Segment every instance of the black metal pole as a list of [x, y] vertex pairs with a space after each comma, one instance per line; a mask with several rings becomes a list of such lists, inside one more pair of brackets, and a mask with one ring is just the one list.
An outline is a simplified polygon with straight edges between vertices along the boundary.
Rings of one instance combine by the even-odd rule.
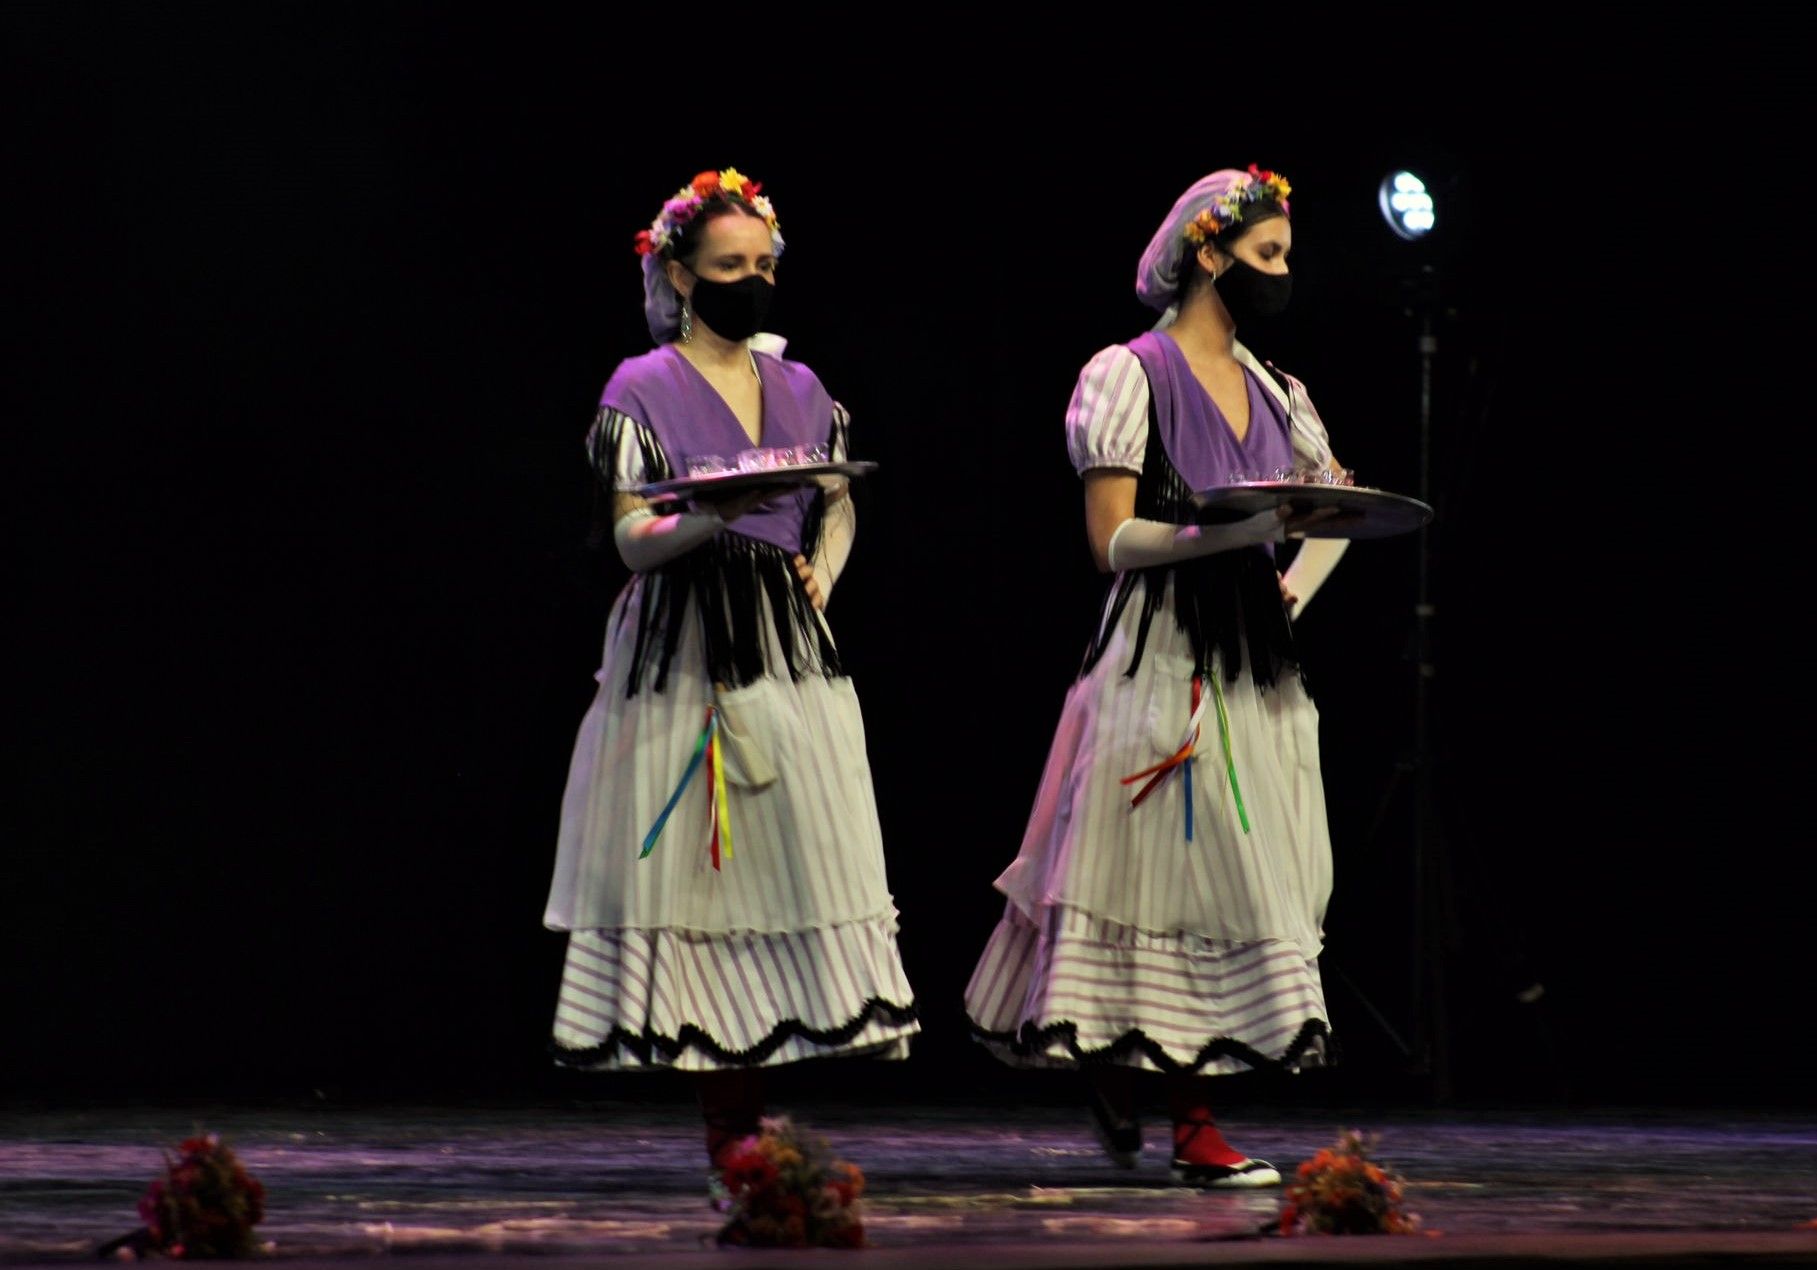
[[[1376, 842], [1400, 793], [1410, 799], [1407, 869], [1412, 898], [1408, 921], [1408, 981], [1407, 1038], [1403, 1039], [1373, 1002], [1338, 968], [1339, 976], [1401, 1054], [1409, 1074], [1426, 1078], [1431, 1101], [1447, 1103], [1453, 1094], [1449, 1029], [1447, 954], [1452, 942], [1452, 880], [1440, 812], [1435, 766], [1432, 705], [1436, 668], [1432, 628], [1437, 609], [1432, 589], [1430, 526], [1418, 529], [1411, 647], [1414, 675], [1412, 746], [1396, 765], [1365, 841]], [[1434, 368], [1438, 351], [1435, 318], [1439, 303], [1437, 272], [1428, 264], [1404, 284], [1408, 301], [1405, 315], [1418, 318], [1418, 498], [1432, 506]]]
[[[1448, 1036], [1447, 981], [1448, 880], [1433, 768], [1431, 702], [1436, 671], [1431, 630], [1436, 613], [1430, 581], [1430, 525], [1418, 529], [1414, 618], [1415, 701], [1414, 706], [1412, 851], [1414, 954], [1412, 991], [1413, 1048], [1421, 1068], [1430, 1078], [1433, 1099], [1448, 1102], [1452, 1093]], [[1427, 266], [1415, 297], [1420, 322], [1417, 348], [1419, 359], [1419, 499], [1431, 506], [1433, 368], [1438, 346], [1432, 314], [1437, 302], [1435, 279]]]

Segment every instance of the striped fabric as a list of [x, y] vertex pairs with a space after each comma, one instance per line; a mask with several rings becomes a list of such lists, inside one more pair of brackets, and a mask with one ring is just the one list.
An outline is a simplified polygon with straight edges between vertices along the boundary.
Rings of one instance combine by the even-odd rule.
[[1152, 935], [1066, 907], [1050, 908], [1045, 931], [1010, 906], [994, 931], [965, 994], [975, 1036], [1005, 1062], [1023, 1066], [1070, 1066], [1085, 1062], [1114, 1061], [1156, 1070], [1218, 1075], [1258, 1068], [1321, 1065], [1328, 1026], [1318, 968], [1294, 943], [1280, 941], [1228, 942], [1186, 934]]
[[[1089, 361], [1079, 377], [1065, 418], [1069, 455], [1076, 471], [1111, 468], [1140, 474], [1145, 459], [1150, 392], [1138, 357], [1124, 344], [1106, 346]], [[1240, 343], [1235, 348], [1236, 357], [1254, 373], [1259, 382], [1287, 408], [1296, 464], [1311, 468], [1324, 468], [1333, 458], [1328, 433], [1302, 382], [1283, 373], [1287, 389]]]
[[[684, 614], [665, 691], [628, 691], [644, 588], [661, 585], [658, 575], [637, 574], [621, 593], [609, 618], [595, 698], [579, 724], [570, 763], [544, 925], [570, 935], [553, 1032], [556, 1060], [575, 1067], [704, 1069], [777, 1064], [844, 1053], [903, 1058], [919, 1025], [897, 947], [896, 909], [889, 889], [860, 701], [850, 678], [772, 673], [730, 690], [711, 683], [698, 612]], [[708, 781], [698, 774], [677, 794], [700, 740], [709, 706], [716, 707], [724, 776], [721, 845], [731, 850], [714, 869]], [[603, 415], [599, 427], [617, 430], [609, 469], [621, 484], [640, 481], [639, 438], [624, 416]], [[765, 593], [749, 627], [770, 642], [767, 665], [785, 666]], [[647, 856], [644, 841], [674, 799], [671, 812]]]
[[[1068, 691], [1017, 857], [995, 881], [1009, 902], [975, 969], [965, 997], [974, 1036], [1008, 1063], [1038, 1066], [1110, 1061], [1155, 1069], [1212, 1074], [1323, 1063], [1329, 1029], [1318, 968], [1332, 869], [1315, 706], [1296, 676], [1262, 688], [1247, 674], [1228, 681], [1214, 653], [1204, 689], [1216, 695], [1193, 738], [1193, 680], [1199, 661], [1174, 614], [1171, 577], [1156, 619], [1139, 643], [1141, 601], [1131, 601], [1103, 634], [1104, 652]], [[1149, 384], [1135, 355], [1121, 345], [1102, 350], [1082, 371], [1066, 419], [1069, 453], [1077, 469], [1143, 469], [1149, 425]], [[1171, 771], [1138, 806], [1125, 778], [1155, 767], [1190, 742], [1194, 758]]]
[[1145, 374], [1138, 358], [1126, 345], [1118, 344], [1102, 349], [1087, 364], [1078, 379], [1065, 419], [1069, 455], [1076, 470], [1082, 473], [1095, 468], [1122, 468], [1138, 475], [1142, 470], [1146, 448], [1150, 394]]
[[[637, 573], [617, 598], [608, 621], [594, 700], [577, 729], [563, 801], [545, 926], [559, 930], [684, 928], [695, 931], [793, 931], [879, 918], [892, 912], [860, 700], [851, 678], [769, 676], [730, 691], [709, 684], [700, 622], [691, 611], [684, 622], [666, 690], [625, 693], [638, 635], [636, 617], [646, 589], [661, 582]], [[734, 858], [715, 872], [708, 861], [709, 813], [703, 781], [679, 802], [650, 856], [639, 858], [644, 837], [667, 805], [692, 757], [710, 703], [723, 710]], [[769, 642], [768, 664], [784, 665], [766, 595], [752, 625]], [[635, 471], [636, 429], [620, 426], [615, 471]]]
[[898, 960], [893, 919], [782, 934], [700, 934], [683, 931], [574, 931], [570, 938], [553, 1033], [558, 1063], [593, 1070], [658, 1067], [691, 1070], [780, 1064], [811, 1058], [856, 1054], [906, 1058], [910, 1036], [918, 1031], [912, 995]]
[[[596, 698], [578, 728], [558, 833], [556, 865], [544, 921], [552, 929], [680, 928], [712, 932], [797, 930], [881, 917], [892, 910], [859, 699], [851, 679], [766, 677], [742, 688], [716, 692], [688, 668], [701, 664], [699, 625], [687, 626], [670, 685], [661, 694], [647, 689], [627, 698], [622, 674], [635, 624], [616, 622]], [[726, 767], [733, 857], [712, 869], [706, 780], [697, 778], [676, 805], [649, 856], [640, 855], [643, 841], [671, 798], [695, 750], [709, 703], [725, 711]]]
[[1318, 749], [1318, 711], [1297, 679], [1287, 678], [1271, 689], [1261, 689], [1246, 675], [1230, 683], [1213, 662], [1228, 725], [1228, 747], [1214, 710], [1202, 720], [1192, 768], [1193, 837], [1186, 837], [1188, 783], [1177, 769], [1137, 807], [1122, 778], [1160, 763], [1181, 748], [1189, 730], [1194, 662], [1187, 637], [1170, 615], [1155, 620], [1134, 676], [1123, 673], [1133, 658], [1138, 604], [1131, 602], [1107, 642], [1105, 656], [1069, 690], [1017, 856], [995, 883], [1034, 922], [1049, 906], [1064, 905], [1146, 932], [1186, 932], [1231, 943], [1286, 940], [1316, 958], [1333, 874]]

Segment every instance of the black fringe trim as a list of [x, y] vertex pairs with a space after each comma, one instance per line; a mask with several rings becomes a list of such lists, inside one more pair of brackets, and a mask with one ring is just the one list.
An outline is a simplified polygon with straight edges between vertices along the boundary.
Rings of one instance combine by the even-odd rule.
[[1325, 1041], [1327, 1063], [1335, 1063], [1338, 1054], [1328, 1026], [1323, 1020], [1307, 1020], [1280, 1060], [1271, 1059], [1242, 1042], [1225, 1037], [1207, 1042], [1190, 1064], [1180, 1064], [1139, 1028], [1127, 1031], [1105, 1047], [1087, 1050], [1078, 1045], [1076, 1023], [1062, 1021], [1038, 1028], [1029, 1022], [1016, 1032], [988, 1031], [972, 1021], [969, 1032], [977, 1042], [1001, 1045], [1020, 1058], [1043, 1054], [1055, 1039], [1063, 1040], [1071, 1057], [1083, 1067], [1117, 1063], [1139, 1049], [1157, 1068], [1168, 1073], [1195, 1073], [1215, 1059], [1233, 1057], [1260, 1071], [1280, 1071], [1294, 1068], [1305, 1053], [1321, 1038]]
[[[654, 692], [665, 691], [670, 668], [691, 612], [699, 610], [709, 675], [715, 684], [741, 688], [776, 670], [796, 681], [809, 673], [832, 679], [844, 674], [836, 646], [799, 580], [790, 552], [727, 529], [711, 541], [645, 574], [641, 599], [634, 612], [628, 607], [620, 619], [637, 622], [633, 656], [625, 692], [633, 697], [647, 681]], [[646, 474], [653, 481], [671, 478], [670, 459], [653, 432], [620, 412], [602, 408], [589, 437], [590, 456], [599, 479], [596, 485], [594, 546], [611, 541], [610, 506], [617, 454], [622, 444], [637, 444]], [[812, 559], [818, 550], [825, 512], [825, 492], [817, 489], [806, 507], [802, 530], [802, 554]], [[784, 665], [770, 667], [760, 599], [766, 599]], [[828, 438], [843, 447], [847, 427], [843, 412], [836, 412]], [[598, 511], [601, 497], [606, 507], [603, 528]]]
[[819, 1045], [834, 1047], [848, 1043], [880, 1012], [895, 1026], [918, 1022], [917, 1008], [912, 1004], [900, 1005], [875, 997], [868, 1000], [860, 1013], [843, 1025], [830, 1029], [815, 1029], [794, 1018], [780, 1022], [761, 1042], [745, 1050], [729, 1050], [707, 1033], [691, 1024], [683, 1025], [677, 1038], [646, 1030], [639, 1034], [616, 1026], [599, 1045], [581, 1048], [567, 1047], [551, 1040], [548, 1049], [559, 1066], [588, 1068], [614, 1057], [621, 1048], [629, 1051], [641, 1063], [648, 1065], [656, 1053], [672, 1062], [691, 1047], [726, 1065], [754, 1065], [762, 1063], [789, 1039], [803, 1037]]
[[[1260, 546], [1237, 551], [1225, 551], [1174, 565], [1122, 572], [1112, 584], [1100, 624], [1087, 649], [1080, 671], [1081, 678], [1099, 663], [1125, 609], [1141, 589], [1141, 609], [1134, 650], [1124, 676], [1133, 678], [1141, 662], [1151, 627], [1164, 602], [1170, 576], [1173, 584], [1175, 620], [1188, 638], [1198, 671], [1208, 669], [1214, 649], [1221, 658], [1227, 682], [1236, 682], [1246, 662], [1258, 687], [1273, 687], [1284, 672], [1305, 678], [1294, 643], [1290, 619], [1281, 599], [1274, 559]], [[1198, 519], [1189, 488], [1166, 453], [1151, 396], [1146, 455], [1137, 488], [1135, 516], [1171, 524], [1189, 524]]]
[[[626, 696], [634, 696], [647, 680], [652, 691], [664, 692], [675, 652], [680, 646], [685, 622], [696, 616], [701, 624], [708, 672], [714, 684], [735, 687], [751, 684], [773, 670], [797, 681], [809, 673], [832, 679], [844, 673], [837, 648], [797, 576], [789, 554], [776, 546], [729, 532], [644, 575], [642, 597], [634, 609], [628, 607], [620, 619], [637, 623], [631, 668], [626, 681]], [[761, 599], [766, 599], [783, 665], [770, 667]]]
[[616, 464], [620, 447], [627, 439], [638, 447], [648, 481], [672, 479], [673, 470], [666, 452], [649, 429], [621, 412], [602, 405], [598, 410], [586, 439], [589, 460], [597, 479], [593, 484], [592, 512], [587, 544], [593, 550], [605, 550], [612, 547], [614, 525], [613, 506], [616, 482]]

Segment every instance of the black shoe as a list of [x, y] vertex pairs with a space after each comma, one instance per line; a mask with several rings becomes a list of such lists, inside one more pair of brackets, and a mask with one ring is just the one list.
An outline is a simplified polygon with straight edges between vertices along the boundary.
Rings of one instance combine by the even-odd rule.
[[1183, 1185], [1204, 1189], [1260, 1188], [1280, 1185], [1282, 1180], [1278, 1170], [1266, 1161], [1247, 1159], [1233, 1166], [1189, 1162], [1176, 1158], [1172, 1164], [1172, 1174], [1175, 1181]]
[[1137, 1121], [1120, 1117], [1104, 1100], [1095, 1086], [1088, 1086], [1087, 1102], [1095, 1135], [1107, 1156], [1120, 1168], [1133, 1169], [1137, 1166], [1142, 1147], [1141, 1127]]

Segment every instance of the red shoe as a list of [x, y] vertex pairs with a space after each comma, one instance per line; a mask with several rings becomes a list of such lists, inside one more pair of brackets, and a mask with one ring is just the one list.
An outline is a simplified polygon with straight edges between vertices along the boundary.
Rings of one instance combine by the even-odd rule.
[[1177, 1159], [1173, 1161], [1172, 1174], [1175, 1181], [1183, 1185], [1201, 1189], [1221, 1189], [1260, 1188], [1280, 1185], [1282, 1180], [1279, 1171], [1266, 1161], [1245, 1158], [1237, 1165], [1195, 1164]]
[[[1240, 1155], [1224, 1141], [1214, 1122], [1208, 1119], [1193, 1119], [1176, 1124], [1172, 1176], [1177, 1183], [1202, 1189], [1233, 1189], [1278, 1186], [1282, 1181], [1280, 1173], [1270, 1163]], [[1188, 1155], [1202, 1135], [1208, 1135], [1211, 1141], [1200, 1144], [1197, 1160]]]

